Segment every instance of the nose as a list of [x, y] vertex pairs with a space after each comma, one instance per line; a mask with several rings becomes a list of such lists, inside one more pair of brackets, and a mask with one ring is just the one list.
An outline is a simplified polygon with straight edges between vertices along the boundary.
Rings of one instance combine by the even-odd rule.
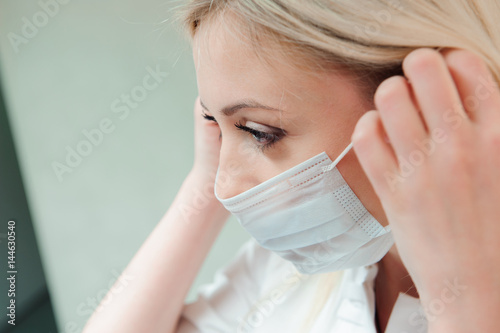
[[218, 198], [225, 199], [233, 197], [247, 190], [256, 185], [257, 182], [256, 173], [255, 149], [250, 148], [240, 144], [231, 143], [223, 140], [220, 151], [218, 172], [215, 187]]

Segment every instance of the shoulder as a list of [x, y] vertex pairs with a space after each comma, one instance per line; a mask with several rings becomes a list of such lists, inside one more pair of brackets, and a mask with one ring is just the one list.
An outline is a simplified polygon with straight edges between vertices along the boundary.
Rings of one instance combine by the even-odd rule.
[[216, 272], [214, 282], [219, 282], [219, 284], [229, 283], [236, 287], [245, 288], [254, 292], [256, 296], [266, 292], [269, 287], [280, 283], [284, 283], [292, 281], [299, 275], [293, 264], [287, 261], [270, 251], [261, 247], [254, 239], [250, 239], [242, 245], [231, 261], [227, 265]]
[[[261, 299], [271, 293], [277, 298], [283, 294], [282, 289], [288, 289], [299, 281], [296, 270], [293, 265], [270, 251], [259, 246], [255, 240], [251, 239], [242, 245], [230, 262], [216, 272], [213, 281], [200, 287], [198, 291], [196, 300], [192, 303], [184, 305], [178, 332], [194, 332], [203, 331], [208, 327], [217, 328], [218, 331], [232, 331], [240, 324], [242, 320]], [[277, 286], [284, 285], [278, 289]]]

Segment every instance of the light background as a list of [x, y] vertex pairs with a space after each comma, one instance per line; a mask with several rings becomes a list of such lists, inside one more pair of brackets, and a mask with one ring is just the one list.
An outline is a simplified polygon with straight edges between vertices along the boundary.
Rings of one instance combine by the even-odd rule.
[[[73, 321], [81, 329], [90, 314], [89, 298], [101, 298], [116, 273], [122, 271], [168, 208], [193, 161], [193, 126], [192, 105], [197, 94], [195, 73], [189, 43], [171, 23], [172, 10], [180, 1], [145, 0], [141, 1], [123, 0], [119, 1], [75, 0], [52, 7], [52, 16], [43, 24], [42, 3], [59, 3], [54, 0], [0, 0], [0, 67], [7, 106], [46, 277], [60, 331]], [[248, 237], [234, 219], [230, 219], [209, 255], [188, 296], [188, 300], [193, 300], [196, 289], [202, 283], [211, 281], [214, 271], [225, 264]], [[81, 131], [96, 129], [104, 118], [109, 118], [114, 127], [81, 163], [59, 181], [52, 167], [53, 162], [65, 163], [68, 146], [74, 150], [85, 137]], [[111, 106], [114, 101], [141, 84], [149, 69], [157, 68], [169, 75], [124, 119], [120, 119], [121, 113], [114, 113]], [[23, 25], [37, 21], [39, 26], [28, 38], [16, 48], [11, 41], [13, 34], [23, 38]], [[156, 268], [150, 267], [149, 274], [154, 274]]]

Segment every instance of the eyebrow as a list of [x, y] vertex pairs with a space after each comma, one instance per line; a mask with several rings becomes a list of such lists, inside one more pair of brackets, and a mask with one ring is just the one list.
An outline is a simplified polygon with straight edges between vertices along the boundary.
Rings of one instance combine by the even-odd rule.
[[[230, 116], [242, 109], [250, 108], [259, 109], [269, 110], [274, 111], [278, 111], [282, 112], [282, 110], [268, 106], [267, 106], [256, 101], [251, 99], [247, 100], [246, 100], [229, 105], [221, 109], [220, 112], [226, 116]], [[200, 103], [203, 108], [208, 111], [211, 112], [205, 105], [200, 98]]]

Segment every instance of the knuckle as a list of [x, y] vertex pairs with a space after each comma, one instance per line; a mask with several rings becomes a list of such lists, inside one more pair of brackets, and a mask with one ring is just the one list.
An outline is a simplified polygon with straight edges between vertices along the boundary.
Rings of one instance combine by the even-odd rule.
[[455, 70], [462, 70], [466, 69], [468, 70], [481, 68], [483, 65], [483, 59], [477, 54], [471, 51], [462, 49], [454, 49], [447, 52], [444, 56], [445, 61], [449, 67]]
[[197, 96], [194, 102], [194, 105], [193, 105], [195, 109], [197, 108], [201, 108], [200, 102], [200, 98], [201, 97]]
[[487, 147], [492, 150], [490, 150], [490, 152], [496, 154], [500, 154], [500, 130], [496, 129], [498, 130], [492, 131], [489, 132], [486, 139], [487, 141]]
[[428, 48], [421, 48], [411, 52], [407, 55], [403, 61], [403, 68], [406, 73], [419, 73], [424, 71], [431, 66], [435, 65], [441, 61], [443, 61], [441, 55], [436, 51], [432, 49]]
[[446, 149], [445, 158], [446, 163], [449, 174], [452, 175], [459, 176], [465, 172], [474, 168], [477, 162], [475, 160], [476, 156], [473, 152], [473, 148], [471, 143], [466, 140], [462, 139], [452, 140]]
[[394, 76], [385, 80], [380, 84], [375, 93], [374, 98], [375, 104], [378, 108], [382, 109], [390, 107], [395, 100], [400, 97], [402, 92], [406, 89], [406, 79], [401, 76]]
[[360, 146], [365, 142], [370, 141], [377, 132], [377, 128], [378, 116], [376, 111], [368, 111], [359, 119], [355, 127], [351, 140], [355, 146]]

